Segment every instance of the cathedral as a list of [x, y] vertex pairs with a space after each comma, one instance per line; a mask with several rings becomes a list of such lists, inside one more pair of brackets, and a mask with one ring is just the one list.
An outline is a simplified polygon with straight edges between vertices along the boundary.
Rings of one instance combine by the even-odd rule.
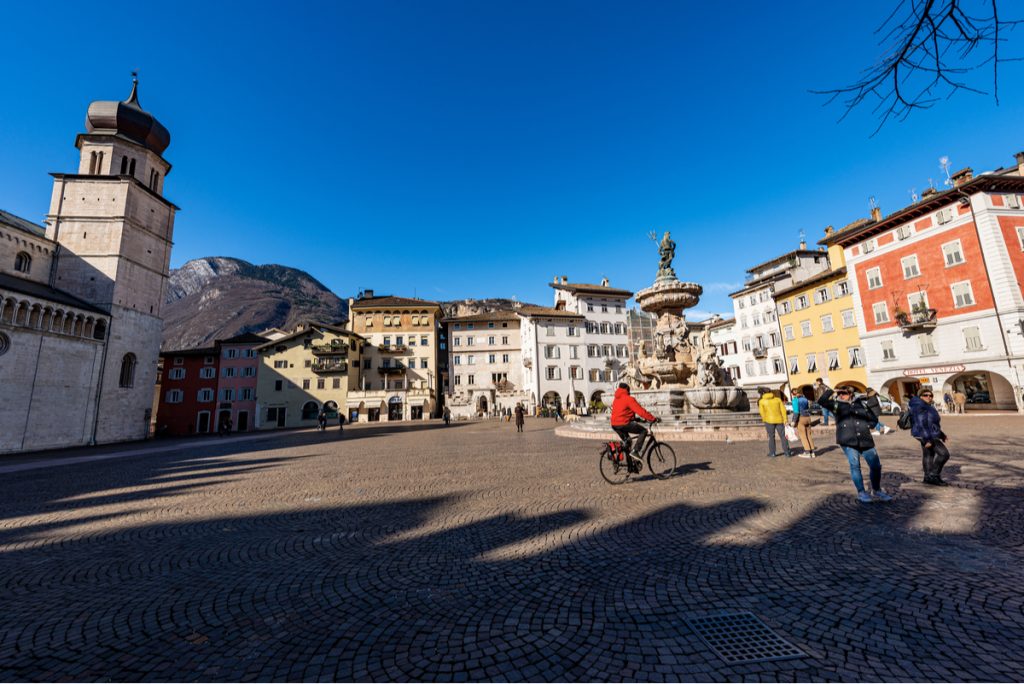
[[88, 106], [84, 131], [74, 141], [80, 155], [77, 173], [55, 173], [50, 207], [42, 226], [0, 210], [0, 389], [0, 453], [26, 451], [144, 439], [148, 434], [162, 328], [161, 308], [167, 283], [176, 206], [164, 197], [164, 181], [172, 166], [163, 157], [171, 135], [139, 102], [137, 79], [133, 81], [131, 93], [125, 101], [94, 101]]

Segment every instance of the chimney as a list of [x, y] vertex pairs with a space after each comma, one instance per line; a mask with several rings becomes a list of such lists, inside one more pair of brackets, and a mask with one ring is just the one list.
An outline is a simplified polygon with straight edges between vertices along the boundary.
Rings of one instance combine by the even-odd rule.
[[563, 285], [568, 283], [568, 280], [567, 275], [562, 275], [561, 278], [561, 282]]
[[834, 233], [835, 232], [833, 226], [830, 225], [825, 228], [824, 234], [825, 233], [826, 238], [831, 237]]
[[934, 187], [930, 187], [926, 189], [921, 193], [921, 200], [925, 199], [937, 193], [937, 189], [933, 188]]
[[601, 284], [604, 288], [609, 286], [609, 280], [607, 277], [603, 277], [605, 278], [602, 278]]
[[954, 183], [954, 187], [958, 187], [969, 181], [973, 178], [973, 171], [969, 166], [951, 175], [951, 179]]
[[881, 221], [882, 215], [880, 207], [876, 206], [871, 208], [871, 217], [874, 222]]
[[559, 284], [560, 282], [560, 280], [558, 276], [557, 275], [553, 277], [553, 281], [551, 281], [555, 284]]
[[363, 293], [363, 297], [368, 299], [374, 297], [374, 290], [372, 289], [366, 289]]
[[[799, 249], [802, 250], [806, 250], [807, 247], [806, 240], [802, 238], [800, 241], [799, 245]], [[802, 230], [801, 233], [803, 232]]]
[[1018, 152], [1015, 156], [1018, 166], [1018, 175], [1024, 176], [1024, 151]]

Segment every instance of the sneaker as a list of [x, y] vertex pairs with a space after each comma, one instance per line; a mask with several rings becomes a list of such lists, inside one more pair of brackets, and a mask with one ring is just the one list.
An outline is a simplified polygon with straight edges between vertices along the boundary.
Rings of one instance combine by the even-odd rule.
[[813, 454], [809, 452], [802, 452], [796, 455], [799, 456], [797, 457], [807, 459], [814, 458]]
[[885, 502], [890, 502], [893, 498], [882, 490], [874, 491], [874, 498], [880, 501]]
[[774, 454], [768, 454], [767, 457], [770, 458], [775, 458], [776, 456], [776, 454], [772, 453]]
[[810, 458], [814, 459], [818, 457], [817, 456], [816, 452], [812, 451], [811, 450], [809, 457]]
[[892, 428], [888, 426], [883, 426], [883, 434], [890, 434], [894, 432], [896, 431]]
[[871, 503], [872, 499], [871, 495], [866, 492], [867, 491], [863, 491], [858, 493], [857, 498], [862, 503]]
[[873, 436], [881, 436], [879, 435], [883, 434], [876, 430], [871, 430], [870, 434]]

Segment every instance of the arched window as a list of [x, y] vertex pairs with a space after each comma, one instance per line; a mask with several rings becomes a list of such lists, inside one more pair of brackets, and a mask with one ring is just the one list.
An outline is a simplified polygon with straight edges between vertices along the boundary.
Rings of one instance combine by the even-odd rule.
[[95, 174], [97, 167], [97, 152], [93, 150], [90, 154], [90, 159], [89, 174]]
[[32, 260], [30, 255], [25, 252], [20, 252], [16, 255], [15, 262], [15, 270], [24, 273], [30, 273]]
[[124, 388], [129, 388], [133, 387], [136, 364], [136, 357], [133, 353], [128, 353], [123, 356], [122, 361], [119, 379], [119, 387]]
[[128, 160], [126, 156], [122, 156], [121, 166], [120, 173], [123, 175], [128, 172]]
[[136, 161], [133, 157], [130, 162], [129, 169], [129, 174], [133, 176], [135, 175], [135, 171]]
[[319, 407], [317, 403], [310, 400], [303, 405], [301, 414], [302, 416], [302, 420], [313, 420], [317, 418], [319, 413]]
[[106, 330], [106, 321], [100, 320], [96, 322], [93, 333], [93, 339], [99, 340], [103, 340], [105, 338]]

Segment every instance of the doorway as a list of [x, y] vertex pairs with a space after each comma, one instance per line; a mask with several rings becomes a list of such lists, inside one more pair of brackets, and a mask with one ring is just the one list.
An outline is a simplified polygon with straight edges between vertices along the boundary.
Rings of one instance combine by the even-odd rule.
[[396, 397], [392, 397], [388, 403], [388, 421], [398, 421], [402, 420], [403, 410], [403, 405], [400, 398]]
[[197, 433], [208, 433], [210, 428], [210, 411], [200, 411], [197, 416]]
[[248, 431], [249, 426], [248, 423], [248, 411], [239, 411], [237, 414], [237, 431], [242, 432]]

